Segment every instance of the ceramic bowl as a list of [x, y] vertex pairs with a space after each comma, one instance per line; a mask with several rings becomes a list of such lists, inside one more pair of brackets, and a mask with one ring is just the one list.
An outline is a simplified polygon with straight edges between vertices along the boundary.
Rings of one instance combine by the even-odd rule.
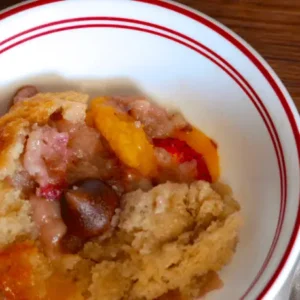
[[206, 299], [274, 299], [286, 280], [296, 262], [300, 249], [300, 237], [298, 231], [300, 222], [299, 205], [299, 157], [300, 145], [298, 113], [289, 94], [273, 70], [251, 47], [235, 34], [219, 23], [199, 12], [169, 1], [90, 0], [78, 1], [49, 1], [26, 2], [0, 13], [0, 80], [1, 112], [4, 113], [16, 88], [28, 83], [37, 85], [42, 91], [74, 89], [88, 92], [92, 95], [121, 94], [143, 94], [163, 105], [181, 110], [190, 122], [203, 130], [218, 143], [221, 160], [221, 179], [232, 187], [237, 200], [241, 203], [244, 223], [236, 253], [231, 264], [222, 270], [221, 277], [225, 284], [223, 288], [208, 295]]

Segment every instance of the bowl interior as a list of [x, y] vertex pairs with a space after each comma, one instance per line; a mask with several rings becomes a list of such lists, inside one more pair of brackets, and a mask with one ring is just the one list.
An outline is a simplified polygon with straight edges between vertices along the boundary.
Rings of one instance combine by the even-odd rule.
[[[6, 32], [3, 40], [27, 29], [61, 20], [74, 19], [41, 27], [1, 44], [0, 36], [0, 70], [1, 112], [5, 113], [14, 90], [24, 84], [35, 84], [43, 91], [56, 91], [70, 89], [88, 92], [92, 96], [100, 95], [143, 94], [164, 106], [180, 110], [190, 122], [205, 132], [217, 142], [221, 159], [222, 181], [232, 186], [236, 198], [241, 204], [244, 221], [236, 254], [231, 264], [220, 273], [225, 285], [222, 290], [211, 293], [206, 299], [236, 299], [244, 296], [254, 299], [259, 295], [276, 270], [289, 242], [296, 218], [299, 187], [299, 169], [294, 167], [297, 156], [297, 151], [288, 119], [273, 89], [254, 64], [231, 43], [212, 29], [183, 15], [156, 6], [128, 1], [120, 1], [118, 6], [112, 6], [110, 1], [75, 1], [38, 7], [4, 20], [0, 25], [0, 32]], [[172, 29], [178, 33], [166, 30], [156, 25]], [[198, 44], [182, 35], [196, 40], [204, 45]], [[54, 12], [49, 17], [49, 8]], [[143, 22], [154, 23], [154, 27]]]

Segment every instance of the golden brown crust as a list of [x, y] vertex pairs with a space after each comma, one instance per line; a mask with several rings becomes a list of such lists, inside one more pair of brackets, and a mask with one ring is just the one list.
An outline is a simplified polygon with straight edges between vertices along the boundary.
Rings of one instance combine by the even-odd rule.
[[2, 180], [6, 177], [14, 173], [18, 165], [17, 161], [22, 153], [24, 148], [25, 138], [28, 133], [29, 122], [24, 119], [16, 119], [12, 121], [5, 124], [4, 126], [0, 127], [0, 179]]
[[83, 252], [84, 257], [98, 263], [92, 268], [92, 282], [88, 290], [92, 293], [90, 300], [155, 299], [173, 290], [179, 290], [183, 299], [197, 299], [199, 295], [221, 286], [215, 275], [221, 268], [229, 263], [235, 251], [241, 220], [238, 206], [230, 194], [220, 195], [214, 191], [208, 182], [199, 181], [191, 184], [164, 183], [147, 192], [139, 190], [124, 195], [121, 201], [122, 207], [120, 214], [120, 221], [112, 236], [106, 241], [94, 241], [86, 243]]
[[35, 124], [42, 125], [46, 124], [49, 120], [50, 116], [55, 112], [60, 111], [65, 119], [74, 122], [83, 122], [85, 118], [85, 114], [87, 106], [88, 99], [87, 95], [75, 92], [64, 92], [62, 93], [52, 93], [38, 94], [33, 97], [18, 103], [12, 106], [8, 113], [0, 118], [0, 180], [3, 180], [5, 177], [10, 176], [14, 173], [17, 167], [19, 158], [24, 148], [25, 138], [29, 131], [31, 125]]
[[[11, 107], [10, 111], [0, 119], [0, 126], [17, 118], [22, 118], [27, 120], [32, 124], [36, 123], [42, 125], [48, 122], [50, 116], [55, 112], [61, 109], [63, 116], [67, 114], [70, 109], [77, 105], [81, 110], [85, 118], [85, 112], [88, 100], [88, 96], [87, 95], [75, 92], [64, 92], [62, 93], [46, 93], [44, 94], [40, 93], [33, 97], [18, 103]], [[82, 115], [80, 116], [74, 115], [74, 122], [82, 121]]]
[[11, 244], [22, 240], [25, 238], [35, 239], [38, 234], [37, 229], [31, 218], [31, 206], [29, 202], [22, 198], [20, 191], [13, 189], [6, 183], [0, 182], [0, 249], [0, 253], [6, 247]]

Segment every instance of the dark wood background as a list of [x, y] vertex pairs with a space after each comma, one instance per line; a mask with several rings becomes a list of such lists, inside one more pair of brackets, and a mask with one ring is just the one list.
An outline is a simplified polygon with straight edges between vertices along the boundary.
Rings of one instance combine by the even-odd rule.
[[[206, 14], [218, 20], [233, 30], [253, 46], [269, 63], [283, 81], [293, 98], [300, 111], [300, 0], [178, 0], [182, 3], [201, 11]], [[22, 2], [17, 0], [0, 0], [0, 10], [14, 4]]]

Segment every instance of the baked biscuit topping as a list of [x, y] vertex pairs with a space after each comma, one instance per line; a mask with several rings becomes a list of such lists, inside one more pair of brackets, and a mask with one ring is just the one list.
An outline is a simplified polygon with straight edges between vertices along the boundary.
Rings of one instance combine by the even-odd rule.
[[0, 118], [0, 296], [10, 300], [99, 300], [140, 300], [193, 299], [222, 286], [217, 272], [232, 259], [238, 239], [238, 231], [241, 221], [238, 204], [233, 198], [231, 190], [217, 183], [219, 172], [218, 146], [203, 133], [189, 124], [179, 112], [170, 112], [142, 97], [97, 97], [88, 109], [88, 95], [75, 92], [51, 93], [41, 93], [33, 86], [26, 86], [18, 91], [14, 98], [14, 104], [6, 114]]

